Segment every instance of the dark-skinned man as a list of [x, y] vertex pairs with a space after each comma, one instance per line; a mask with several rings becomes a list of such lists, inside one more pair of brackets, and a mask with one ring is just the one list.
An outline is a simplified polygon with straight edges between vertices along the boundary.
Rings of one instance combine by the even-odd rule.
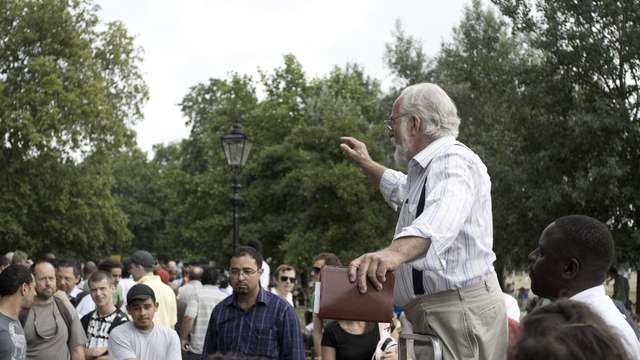
[[632, 359], [640, 359], [640, 343], [631, 327], [606, 293], [603, 284], [614, 258], [614, 244], [612, 235], [605, 224], [591, 217], [580, 215], [570, 215], [559, 218], [547, 226], [540, 237], [537, 248], [529, 254], [529, 273], [533, 293], [541, 297], [553, 300], [560, 298], [569, 298], [586, 304], [607, 323], [622, 343]]

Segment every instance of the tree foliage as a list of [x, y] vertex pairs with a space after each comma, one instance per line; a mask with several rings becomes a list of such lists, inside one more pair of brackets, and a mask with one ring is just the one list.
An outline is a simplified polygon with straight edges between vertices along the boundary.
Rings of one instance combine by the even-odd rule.
[[115, 205], [111, 192], [113, 180], [110, 170], [111, 154], [134, 144], [130, 125], [141, 116], [141, 107], [147, 96], [147, 89], [139, 71], [140, 53], [120, 22], [109, 23], [102, 30], [96, 14], [97, 8], [86, 0], [42, 0], [26, 1], [4, 0], [0, 17], [0, 196], [0, 239], [7, 250], [21, 248], [33, 253], [54, 250], [61, 252], [92, 254], [111, 251], [127, 245], [131, 236], [126, 226], [126, 215]]

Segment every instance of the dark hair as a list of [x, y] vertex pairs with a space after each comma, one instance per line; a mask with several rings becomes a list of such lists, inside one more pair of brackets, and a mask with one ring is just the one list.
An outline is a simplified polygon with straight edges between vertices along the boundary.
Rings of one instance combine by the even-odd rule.
[[203, 285], [214, 285], [218, 282], [219, 276], [218, 270], [215, 268], [211, 266], [207, 266], [203, 268], [203, 270], [201, 280]]
[[110, 273], [105, 271], [100, 270], [95, 272], [89, 277], [88, 282], [89, 286], [93, 283], [95, 283], [103, 280], [106, 279], [108, 283], [113, 284], [113, 278]]
[[10, 260], [6, 257], [4, 256], [0, 256], [0, 265], [1, 267], [5, 267], [11, 264]]
[[65, 258], [59, 262], [57, 266], [58, 268], [63, 267], [71, 267], [73, 270], [74, 275], [76, 278], [81, 276], [81, 269], [79, 261], [73, 258]]
[[22, 285], [26, 283], [29, 284], [33, 282], [33, 276], [30, 269], [23, 265], [14, 264], [9, 266], [0, 273], [0, 296], [9, 296], [15, 294]]
[[619, 274], [618, 273], [618, 271], [616, 267], [615, 266], [611, 266], [609, 270], [609, 273], [615, 275]]
[[260, 253], [262, 253], [262, 243], [260, 240], [254, 239], [256, 240], [252, 240], [248, 241], [246, 246], [247, 246], [251, 247], [255, 249]]
[[537, 308], [524, 318], [522, 325], [522, 332], [520, 338], [514, 347], [509, 357], [510, 360], [581, 360], [594, 359], [629, 360], [627, 353], [621, 342], [614, 335], [607, 324], [585, 304], [571, 300], [563, 299], [542, 307]]
[[582, 215], [568, 215], [560, 218], [554, 221], [557, 230], [559, 230], [566, 242], [564, 248], [573, 250], [579, 258], [582, 266], [586, 267], [589, 272], [596, 276], [598, 281], [603, 282], [606, 277], [608, 270], [613, 262], [615, 256], [614, 249], [614, 241], [611, 233], [605, 224], [591, 217]]
[[224, 269], [220, 267], [216, 267], [216, 269], [218, 273], [218, 278], [217, 283], [219, 287], [223, 288], [227, 288], [229, 285], [229, 281], [228, 276], [225, 272], [225, 269]]
[[258, 269], [262, 268], [263, 257], [262, 256], [255, 248], [248, 246], [241, 246], [236, 249], [231, 257], [232, 258], [236, 258], [244, 256], [248, 256], [252, 258], [256, 261], [257, 267]]
[[325, 264], [326, 265], [337, 266], [341, 266], [342, 264], [339, 258], [333, 253], [327, 252], [323, 252], [316, 256], [313, 261], [314, 263], [319, 260], [324, 260]]
[[110, 273], [112, 268], [118, 268], [122, 270], [123, 268], [123, 264], [118, 261], [114, 260], [110, 258], [107, 258], [98, 263], [98, 270], [108, 272]]

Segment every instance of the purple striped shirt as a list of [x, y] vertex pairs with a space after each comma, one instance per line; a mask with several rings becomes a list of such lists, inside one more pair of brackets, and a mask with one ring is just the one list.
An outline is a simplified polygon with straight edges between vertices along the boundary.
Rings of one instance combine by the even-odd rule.
[[298, 318], [293, 307], [284, 300], [273, 294], [260, 288], [255, 305], [245, 311], [241, 309], [237, 302], [235, 294], [228, 297], [217, 305], [212, 311], [205, 340], [203, 359], [209, 354], [239, 354], [270, 359], [287, 359], [304, 360], [304, 355], [302, 335]]

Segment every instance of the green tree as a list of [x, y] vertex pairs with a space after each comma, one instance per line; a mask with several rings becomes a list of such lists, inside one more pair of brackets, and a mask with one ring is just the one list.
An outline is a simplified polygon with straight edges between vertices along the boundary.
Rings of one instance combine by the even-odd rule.
[[127, 229], [124, 215], [115, 205], [110, 193], [112, 178], [109, 169], [109, 155], [133, 143], [133, 133], [130, 127], [141, 115], [141, 106], [147, 97], [147, 89], [139, 70], [140, 50], [134, 47], [132, 39], [120, 23], [114, 22], [102, 27], [96, 14], [97, 9], [90, 1], [76, 0], [63, 1], [51, 0], [18, 1], [4, 0], [0, 17], [0, 175], [0, 237], [4, 250], [21, 248], [32, 253], [54, 250], [63, 253], [95, 254], [98, 250], [107, 252], [127, 246], [131, 236]]

